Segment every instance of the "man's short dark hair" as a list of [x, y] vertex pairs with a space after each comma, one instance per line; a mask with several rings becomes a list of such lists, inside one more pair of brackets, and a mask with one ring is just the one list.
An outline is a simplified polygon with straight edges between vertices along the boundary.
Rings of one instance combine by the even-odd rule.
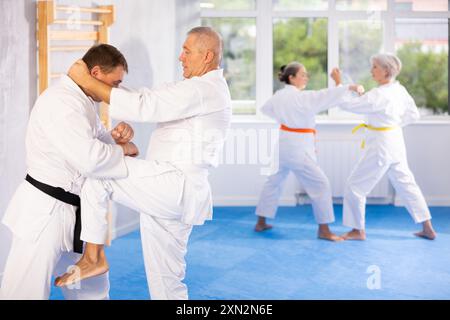
[[103, 73], [107, 73], [111, 72], [118, 66], [122, 66], [127, 73], [128, 71], [128, 67], [127, 62], [124, 56], [118, 49], [111, 45], [107, 44], [98, 44], [90, 48], [83, 57], [82, 59], [87, 65], [90, 71], [94, 66], [99, 66]]

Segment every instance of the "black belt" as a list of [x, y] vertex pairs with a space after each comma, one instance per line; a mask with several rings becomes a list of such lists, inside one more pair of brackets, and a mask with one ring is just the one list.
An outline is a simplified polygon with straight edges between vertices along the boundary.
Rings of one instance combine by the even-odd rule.
[[81, 211], [80, 196], [67, 192], [63, 189], [59, 187], [55, 187], [45, 184], [34, 179], [31, 176], [27, 175], [25, 179], [27, 181], [35, 187], [46, 194], [58, 200], [76, 207], [76, 219], [75, 224], [73, 244], [73, 248], [74, 252], [82, 254], [83, 250], [83, 242], [80, 238], [81, 232]]

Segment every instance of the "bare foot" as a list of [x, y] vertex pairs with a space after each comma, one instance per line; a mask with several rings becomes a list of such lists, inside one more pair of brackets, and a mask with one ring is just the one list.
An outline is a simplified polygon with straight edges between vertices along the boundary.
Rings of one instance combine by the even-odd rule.
[[254, 230], [257, 232], [261, 232], [267, 230], [272, 229], [273, 226], [269, 224], [264, 223], [264, 224], [257, 223], [255, 226]]
[[100, 275], [107, 272], [110, 268], [106, 259], [100, 259], [95, 262], [83, 256], [70, 271], [59, 277], [55, 278], [55, 286], [59, 287], [71, 285], [84, 279], [85, 279]]
[[436, 232], [433, 230], [429, 230], [425, 231], [425, 230], [420, 232], [414, 233], [415, 236], [423, 238], [430, 240], [434, 240], [436, 237]]
[[318, 238], [320, 239], [337, 242], [342, 241], [345, 239], [331, 232], [319, 232], [318, 234]]
[[266, 223], [266, 218], [261, 216], [258, 216], [257, 223], [255, 226], [254, 230], [257, 232], [260, 232], [271, 229], [272, 227], [273, 226]]
[[364, 230], [360, 230], [354, 229], [349, 232], [348, 232], [341, 236], [345, 240], [358, 240], [362, 241], [366, 239], [365, 231]]
[[432, 225], [431, 220], [427, 220], [422, 223], [423, 227], [422, 231], [414, 234], [415, 236], [423, 238], [430, 240], [434, 240], [436, 237], [436, 233], [433, 228]]
[[337, 241], [342, 241], [345, 240], [341, 237], [336, 235], [332, 232], [331, 231], [328, 225], [329, 224], [319, 224], [318, 234], [318, 238], [321, 239], [325, 240], [339, 242]]

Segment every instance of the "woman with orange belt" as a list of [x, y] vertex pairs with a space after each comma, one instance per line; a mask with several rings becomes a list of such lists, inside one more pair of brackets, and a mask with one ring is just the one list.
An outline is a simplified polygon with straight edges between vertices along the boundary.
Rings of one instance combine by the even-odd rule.
[[[320, 90], [304, 90], [309, 80], [305, 67], [297, 62], [291, 62], [287, 66], [283, 66], [279, 75], [279, 79], [286, 84], [284, 88], [276, 92], [261, 108], [262, 113], [274, 119], [281, 124], [279, 138], [279, 161], [277, 171], [269, 177], [263, 188], [256, 211], [258, 218], [255, 231], [263, 231], [273, 227], [266, 223], [266, 218], [274, 218], [278, 207], [278, 202], [284, 182], [291, 170], [302, 185], [311, 200], [316, 221], [319, 225], [318, 238], [335, 241], [343, 240], [330, 231], [328, 224], [334, 222], [334, 213], [332, 203], [332, 195], [329, 181], [317, 163], [315, 143], [315, 115], [336, 105], [346, 96], [353, 91], [357, 92], [360, 86], [352, 85]], [[335, 68], [330, 76], [336, 81], [339, 71]]]

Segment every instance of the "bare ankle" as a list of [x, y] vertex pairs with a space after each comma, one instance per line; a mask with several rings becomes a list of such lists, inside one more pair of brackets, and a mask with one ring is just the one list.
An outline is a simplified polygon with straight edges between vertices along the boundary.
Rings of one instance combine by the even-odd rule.
[[83, 258], [94, 264], [100, 261], [105, 260], [106, 260], [106, 258], [103, 245], [100, 245], [88, 243], [85, 248], [85, 252], [83, 256]]
[[427, 232], [428, 231], [432, 232], [434, 231], [430, 220], [426, 220], [428, 221], [423, 222], [423, 231]]
[[259, 215], [257, 222], [258, 225], [264, 225], [266, 224], [266, 220], [265, 217], [260, 217]]
[[319, 232], [322, 233], [331, 233], [330, 229], [328, 225], [329, 224], [319, 224]]

